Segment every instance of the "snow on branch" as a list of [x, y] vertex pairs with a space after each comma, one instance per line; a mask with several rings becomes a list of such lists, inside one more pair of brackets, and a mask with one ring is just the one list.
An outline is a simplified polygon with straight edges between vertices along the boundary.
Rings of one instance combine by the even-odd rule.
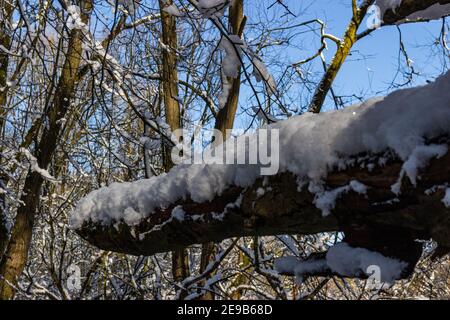
[[[86, 222], [75, 231], [92, 244], [102, 249], [137, 255], [150, 255], [160, 252], [165, 252], [194, 244], [221, 240], [233, 237], [250, 236], [261, 236], [281, 234], [312, 234], [330, 231], [344, 231], [345, 241], [353, 248], [363, 248], [409, 264], [401, 276], [408, 276], [421, 254], [421, 244], [414, 239], [434, 239], [444, 251], [449, 251], [450, 209], [445, 205], [446, 193], [445, 188], [438, 188], [432, 193], [426, 192], [435, 185], [443, 185], [450, 180], [450, 153], [438, 159], [432, 159], [426, 169], [420, 172], [421, 178], [415, 187], [405, 178], [401, 195], [395, 196], [390, 189], [392, 184], [396, 182], [403, 162], [398, 158], [392, 158], [379, 167], [369, 171], [370, 160], [366, 157], [362, 158], [354, 158], [356, 164], [348, 169], [329, 174], [324, 182], [329, 191], [347, 185], [356, 179], [368, 187], [365, 194], [354, 192], [345, 193], [337, 200], [331, 214], [324, 216], [314, 203], [315, 196], [305, 188], [299, 189], [299, 179], [290, 173], [285, 173], [267, 178], [260, 178], [249, 188], [230, 187], [212, 200], [198, 203], [189, 198], [153, 211], [148, 218], [133, 226], [120, 221], [108, 226], [100, 223]], [[385, 158], [383, 154], [371, 160]], [[449, 139], [438, 141], [443, 143]], [[355, 276], [363, 275], [355, 272]], [[261, 189], [265, 190], [263, 195]]]
[[49, 173], [46, 169], [40, 168], [37, 160], [31, 153], [28, 149], [22, 148], [21, 147], [20, 152], [26, 157], [30, 164], [30, 170], [36, 172], [40, 175], [46, 180], [53, 183], [58, 183], [59, 181]]
[[[383, 98], [377, 98], [342, 110], [316, 114], [307, 113], [266, 127], [279, 132], [279, 142], [271, 149], [278, 152], [278, 174], [262, 177], [261, 171], [267, 163], [247, 164], [227, 164], [208, 163], [179, 165], [166, 174], [135, 182], [114, 184], [92, 192], [79, 202], [70, 219], [71, 226], [84, 238], [101, 249], [144, 255], [167, 251], [193, 244], [251, 235], [306, 234], [330, 231], [344, 231], [349, 245], [377, 252], [407, 262], [409, 272], [420, 255], [414, 240], [434, 238], [442, 248], [450, 248], [450, 218], [446, 190], [439, 188], [432, 193], [426, 191], [438, 185], [447, 185], [450, 180], [450, 155], [448, 151], [450, 130], [450, 71], [433, 82], [421, 87], [399, 90]], [[237, 141], [229, 140], [218, 148], [222, 148], [231, 143], [249, 159], [252, 155], [246, 147], [260, 143], [257, 132]], [[375, 235], [367, 240], [365, 234]], [[367, 230], [362, 235], [358, 230]]]
[[[407, 175], [414, 184], [417, 169], [426, 165], [426, 153], [418, 151], [425, 149], [423, 140], [450, 134], [450, 93], [447, 89], [450, 85], [450, 71], [435, 82], [422, 87], [399, 90], [383, 98], [372, 99], [359, 105], [354, 105], [343, 110], [317, 114], [307, 113], [267, 127], [279, 131], [279, 141], [272, 147], [279, 150], [279, 172], [289, 172], [306, 181], [315, 195], [320, 196], [324, 191], [322, 185], [323, 180], [331, 169], [344, 169], [351, 166], [353, 156], [360, 154], [377, 154], [389, 149], [405, 163]], [[106, 225], [123, 222], [133, 225], [149, 217], [155, 209], [166, 207], [188, 197], [198, 203], [210, 201], [230, 187], [251, 187], [260, 176], [262, 164], [248, 164], [226, 165], [201, 163], [192, 165], [180, 165], [166, 174], [147, 180], [111, 185], [92, 192], [79, 203], [71, 218], [72, 227], [77, 228], [89, 221]], [[238, 150], [250, 157], [247, 142], [251, 145], [258, 143], [258, 133], [245, 135], [245, 139], [231, 139], [217, 148], [226, 148], [228, 144], [237, 145]], [[446, 147], [442, 146], [429, 157], [443, 155], [446, 151]], [[378, 165], [374, 160], [371, 167]], [[379, 164], [384, 160], [378, 159]]]
[[438, 19], [450, 15], [450, 0], [377, 0], [375, 4], [380, 7], [380, 13], [383, 21], [383, 25], [399, 24], [414, 21], [425, 21]]
[[305, 276], [330, 274], [348, 277], [358, 277], [365, 278], [371, 275], [376, 267], [379, 271], [379, 279], [376, 279], [381, 283], [390, 283], [402, 277], [402, 272], [409, 266], [406, 262], [384, 256], [379, 253], [362, 248], [354, 248], [350, 246], [345, 242], [341, 242], [331, 247], [322, 258], [318, 258], [302, 260], [292, 256], [288, 256], [280, 258], [275, 261], [275, 269], [281, 274], [295, 276], [298, 281], [302, 281]]

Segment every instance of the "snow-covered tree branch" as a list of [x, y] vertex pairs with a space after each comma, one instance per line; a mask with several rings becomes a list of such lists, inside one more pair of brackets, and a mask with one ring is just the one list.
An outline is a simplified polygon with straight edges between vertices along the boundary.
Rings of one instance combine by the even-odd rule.
[[[450, 296], [449, 223], [450, 188], [449, 165], [449, 0], [373, 0], [315, 1], [285, 0], [0, 0], [0, 299], [353, 299], [429, 297], [441, 298]], [[393, 286], [370, 287], [374, 277]]]
[[[350, 246], [376, 251], [409, 263], [407, 275], [412, 271], [421, 253], [421, 247], [414, 240], [433, 238], [445, 253], [450, 247], [449, 237], [450, 225], [448, 198], [450, 191], [447, 185], [450, 178], [450, 159], [449, 146], [450, 94], [444, 90], [450, 86], [450, 72], [433, 83], [419, 88], [399, 90], [382, 99], [374, 99], [347, 109], [321, 115], [304, 115], [273, 125], [270, 129], [279, 131], [279, 173], [274, 176], [259, 176], [260, 165], [203, 164], [181, 165], [171, 170], [167, 175], [133, 183], [113, 185], [93, 192], [81, 201], [71, 219], [72, 225], [82, 237], [102, 249], [140, 255], [149, 255], [207, 241], [220, 241], [231, 237], [276, 235], [281, 234], [308, 234], [332, 231], [343, 231]], [[261, 143], [259, 132], [249, 136], [250, 144]], [[244, 143], [237, 142], [237, 149], [249, 153]], [[235, 140], [231, 139], [217, 148], [227, 149]]]

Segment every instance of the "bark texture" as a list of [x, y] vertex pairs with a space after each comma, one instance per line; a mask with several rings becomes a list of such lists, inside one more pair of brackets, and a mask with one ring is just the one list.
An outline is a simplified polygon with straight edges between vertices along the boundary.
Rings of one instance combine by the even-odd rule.
[[[226, 140], [226, 130], [233, 128], [234, 121], [237, 108], [241, 82], [240, 75], [236, 78], [227, 78], [228, 83], [230, 83], [231, 87], [225, 106], [218, 111], [214, 129], [220, 130], [225, 138]], [[229, 26], [232, 34], [242, 36], [245, 23], [245, 19], [243, 9], [243, 0], [233, 0], [230, 7], [229, 14], [230, 18]], [[239, 66], [239, 74], [241, 68]]]
[[[263, 185], [263, 179], [258, 179], [252, 187], [245, 189], [234, 187], [230, 188], [210, 202], [198, 203], [189, 200], [176, 202], [168, 208], [155, 211], [149, 217], [134, 228], [134, 233], [143, 235], [141, 239], [134, 238], [130, 227], [123, 223], [113, 227], [91, 224], [86, 224], [77, 232], [90, 243], [102, 249], [137, 255], [149, 255], [184, 247], [193, 244], [224, 240], [231, 237], [276, 235], [281, 234], [311, 234], [329, 231], [344, 231], [349, 243], [407, 261], [416, 259], [417, 252], [411, 243], [415, 239], [434, 239], [445, 253], [450, 247], [450, 208], [446, 208], [442, 200], [446, 189], [438, 189], [429, 195], [424, 192], [432, 187], [450, 182], [450, 152], [443, 157], [432, 161], [420, 174], [421, 178], [416, 186], [411, 185], [406, 177], [403, 181], [401, 193], [396, 201], [392, 201], [395, 197], [390, 188], [398, 179], [402, 164], [399, 159], [392, 159], [385, 166], [369, 171], [360, 166], [331, 174], [327, 178], [326, 185], [332, 189], [346, 185], [352, 180], [357, 180], [369, 187], [366, 196], [351, 192], [343, 195], [338, 200], [332, 214], [325, 216], [313, 205], [314, 195], [305, 190], [298, 191], [296, 177], [289, 173], [283, 173], [269, 178], [268, 184], [273, 190], [258, 198], [255, 191]], [[203, 215], [203, 220], [194, 220], [187, 218], [182, 222], [175, 219], [160, 228], [153, 228], [169, 219], [172, 209], [180, 204], [187, 215]], [[242, 201], [240, 206], [229, 206], [241, 196]], [[222, 220], [215, 218], [216, 213], [224, 213]]]
[[[177, 59], [177, 52], [178, 44], [176, 26], [176, 18], [164, 11], [164, 7], [173, 3], [171, 0], [159, 0], [161, 18], [162, 36], [161, 36], [163, 45], [162, 50], [162, 91], [165, 108], [166, 121], [172, 131], [181, 128], [181, 118], [180, 105], [178, 99], [178, 82]], [[185, 247], [178, 247], [172, 253], [172, 273], [175, 282], [180, 282], [189, 276], [189, 261], [187, 251]], [[165, 168], [168, 172], [173, 165], [171, 158], [171, 146], [164, 145], [164, 152]], [[184, 293], [180, 295], [183, 297]]]
[[[240, 68], [239, 66], [238, 76], [235, 78], [228, 77], [226, 80], [231, 86], [225, 105], [218, 112], [215, 121], [215, 129], [220, 130], [222, 134], [222, 138], [226, 140], [228, 138], [227, 131], [228, 130], [233, 128], [234, 122], [239, 100], [239, 95], [241, 82], [240, 75]], [[232, 0], [229, 11], [229, 28], [232, 34], [242, 36], [245, 23], [243, 0]], [[202, 245], [202, 252], [200, 266], [200, 273], [204, 272], [207, 267], [215, 255], [216, 247], [213, 242], [207, 242]], [[214, 299], [214, 294], [211, 292], [207, 292], [201, 299], [206, 300], [210, 300]], [[220, 140], [213, 140], [214, 144], [218, 145], [224, 142]]]
[[[7, 101], [7, 92], [6, 88], [8, 77], [9, 55], [1, 50], [0, 51], [0, 126], [0, 137], [3, 137], [5, 120], [7, 113], [6, 103]], [[9, 1], [0, 0], [0, 6], [4, 11], [4, 17], [0, 22], [0, 44], [3, 48], [10, 49], [11, 37], [8, 25], [11, 21], [12, 13], [14, 8]], [[8, 242], [8, 233], [6, 213], [6, 197], [5, 193], [1, 193], [0, 196], [0, 261]], [[5, 189], [9, 179], [6, 173], [0, 171], [0, 188]], [[0, 165], [2, 165], [5, 159], [4, 160], [0, 154]], [[2, 148], [0, 145], [0, 152]]]
[[[0, 299], [11, 299], [14, 295], [14, 287], [25, 266], [31, 241], [34, 222], [37, 213], [41, 188], [44, 180], [40, 174], [30, 170], [27, 175], [25, 181], [21, 200], [23, 203], [18, 209], [7, 248], [5, 253], [0, 263]], [[73, 99], [77, 82], [77, 75], [82, 53], [82, 31], [75, 29], [71, 31], [65, 60], [60, 78], [55, 93], [53, 104], [47, 115], [48, 119], [48, 126], [44, 128], [42, 135], [36, 147], [35, 154], [39, 167], [45, 169], [49, 166], [58, 144], [58, 139], [62, 129], [60, 120], [65, 116]], [[92, 9], [90, 0], [83, 2], [87, 13]], [[82, 18], [85, 23], [89, 20], [89, 15], [83, 14]]]

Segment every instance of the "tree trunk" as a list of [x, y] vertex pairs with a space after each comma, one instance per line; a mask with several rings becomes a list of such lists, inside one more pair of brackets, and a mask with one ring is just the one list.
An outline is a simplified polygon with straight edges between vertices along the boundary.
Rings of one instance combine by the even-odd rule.
[[[161, 15], [162, 33], [162, 41], [163, 45], [162, 52], [162, 75], [163, 97], [165, 108], [166, 121], [172, 131], [181, 128], [180, 105], [178, 99], [178, 87], [177, 56], [177, 47], [176, 18], [163, 10], [164, 7], [172, 4], [173, 1], [159, 0], [160, 11]], [[180, 248], [172, 251], [172, 273], [175, 282], [180, 282], [189, 276], [189, 262], [186, 248]], [[164, 151], [164, 166], [167, 172], [173, 165], [171, 158], [171, 146], [167, 145], [163, 145]], [[180, 297], [185, 296], [182, 293]]]
[[[238, 104], [241, 81], [240, 78], [240, 66], [237, 78], [228, 77], [226, 81], [231, 84], [231, 89], [228, 95], [225, 106], [218, 111], [215, 123], [215, 129], [222, 131], [222, 136], [224, 140], [229, 138], [227, 130], [232, 129], [234, 122]], [[243, 0], [233, 0], [229, 10], [229, 24], [232, 34], [242, 36], [245, 22], [243, 11]], [[215, 250], [216, 246], [213, 242], [209, 242], [202, 245], [202, 252], [199, 272], [202, 274], [215, 254]], [[200, 299], [209, 300], [215, 299], [212, 292], [208, 292]], [[218, 145], [224, 141], [215, 140], [213, 144]]]
[[[226, 130], [233, 128], [234, 121], [237, 108], [241, 81], [239, 75], [235, 78], [227, 78], [228, 83], [231, 83], [231, 88], [225, 106], [218, 111], [214, 128], [221, 131], [225, 140], [229, 137], [226, 136]], [[233, 0], [230, 7], [229, 14], [229, 21], [231, 32], [236, 35], [242, 36], [245, 22], [243, 11], [243, 0]], [[239, 73], [241, 68], [239, 66]]]
[[[7, 92], [6, 88], [8, 77], [9, 55], [1, 50], [0, 51], [0, 136], [3, 137], [4, 131], [5, 119], [7, 115], [6, 105], [7, 99]], [[4, 12], [3, 20], [0, 21], [0, 45], [4, 48], [9, 49], [11, 44], [10, 31], [8, 25], [11, 21], [12, 12], [14, 8], [9, 1], [0, 0], [0, 7]], [[6, 193], [0, 193], [0, 262], [3, 254], [6, 248], [8, 239], [8, 233], [6, 213]], [[6, 173], [0, 171], [0, 188], [6, 189], [9, 180]], [[0, 154], [0, 166], [3, 165], [3, 159]], [[0, 143], [0, 152], [3, 148]]]
[[181, 126], [180, 107], [178, 99], [178, 83], [177, 60], [177, 47], [178, 49], [177, 41], [176, 18], [163, 10], [165, 3], [172, 4], [172, 1], [160, 0], [160, 6], [162, 29], [162, 42], [164, 46], [162, 49], [162, 75], [163, 97], [166, 115], [166, 121], [172, 130], [179, 129]]
[[[0, 280], [0, 299], [11, 299], [14, 295], [14, 287], [25, 266], [31, 241], [33, 226], [36, 213], [38, 206], [43, 179], [41, 175], [30, 170], [26, 177], [21, 200], [23, 204], [19, 206], [9, 242], [5, 253], [0, 265], [0, 275], [3, 277]], [[61, 124], [60, 120], [65, 116], [74, 97], [74, 93], [77, 81], [77, 74], [81, 59], [82, 51], [82, 31], [75, 29], [71, 31], [65, 60], [62, 73], [54, 96], [53, 105], [48, 114], [48, 127], [45, 128], [39, 143], [36, 148], [35, 153], [39, 167], [46, 169], [49, 165], [56, 149], [61, 129]], [[90, 12], [92, 8], [90, 1], [85, 1], [85, 12]], [[83, 22], [87, 22], [89, 17], [85, 14], [82, 14]]]
[[360, 25], [363, 20], [369, 6], [374, 1], [366, 1], [354, 14], [348, 26], [343, 39], [337, 43], [337, 47], [336, 52], [322, 79], [317, 87], [309, 107], [309, 112], [318, 113], [320, 112], [327, 95], [340, 69], [345, 61], [357, 39], [357, 32]]

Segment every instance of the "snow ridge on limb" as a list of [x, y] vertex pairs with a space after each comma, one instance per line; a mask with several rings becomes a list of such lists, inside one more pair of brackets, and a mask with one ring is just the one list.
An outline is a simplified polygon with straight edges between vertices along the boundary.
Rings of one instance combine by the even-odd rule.
[[[298, 182], [295, 176], [288, 172], [266, 178], [259, 178], [251, 188], [230, 187], [212, 201], [197, 203], [189, 199], [179, 201], [163, 209], [156, 210], [150, 217], [131, 227], [125, 223], [110, 225], [88, 222], [75, 231], [92, 244], [102, 249], [137, 255], [150, 255], [194, 244], [212, 241], [220, 241], [227, 238], [244, 236], [284, 234], [311, 234], [330, 231], [344, 231], [345, 241], [354, 248], [363, 248], [409, 263], [404, 275], [408, 275], [414, 268], [415, 263], [421, 254], [421, 244], [413, 240], [434, 238], [445, 252], [450, 246], [450, 212], [443, 202], [445, 192], [445, 188], [437, 188], [434, 193], [425, 192], [432, 187], [445, 184], [450, 178], [450, 153], [443, 157], [431, 160], [428, 167], [419, 172], [421, 176], [415, 187], [406, 178], [401, 193], [394, 202], [390, 187], [397, 179], [403, 163], [400, 158], [390, 158], [385, 164], [370, 171], [359, 161], [351, 168], [329, 174], [325, 182], [329, 189], [347, 185], [355, 179], [368, 187], [365, 194], [350, 192], [342, 195], [336, 203], [332, 213], [326, 217], [313, 203], [314, 197], [305, 187], [301, 190], [297, 189]], [[263, 194], [256, 192], [261, 188], [268, 190], [270, 185], [271, 190]], [[182, 211], [182, 219], [173, 218], [179, 216]], [[442, 144], [449, 140], [438, 140]]]
[[[319, 274], [342, 274], [340, 267], [345, 267], [345, 276], [364, 277], [361, 266], [374, 257], [389, 267], [386, 281], [409, 277], [422, 253], [422, 246], [416, 239], [434, 239], [443, 253], [450, 251], [450, 210], [447, 206], [447, 191], [434, 186], [447, 185], [450, 180], [450, 91], [450, 72], [426, 86], [396, 91], [384, 98], [373, 99], [365, 103], [342, 110], [315, 115], [307, 114], [271, 125], [280, 130], [280, 172], [272, 176], [259, 176], [260, 165], [180, 165], [171, 170], [168, 174], [131, 183], [115, 184], [93, 192], [81, 200], [71, 218], [72, 227], [85, 239], [101, 249], [137, 255], [150, 255], [204, 242], [217, 241], [233, 237], [284, 234], [309, 234], [331, 231], [343, 231], [350, 251], [360, 254], [361, 260], [344, 259], [341, 265], [330, 267], [323, 259], [305, 267], [304, 272], [313, 272], [313, 266], [320, 266]], [[395, 196], [391, 189], [395, 183], [400, 183], [402, 192]]]
[[[418, 147], [424, 145], [424, 140], [450, 134], [450, 71], [433, 82], [421, 87], [399, 90], [383, 98], [376, 98], [343, 110], [317, 114], [307, 113], [269, 126], [270, 129], [277, 129], [279, 133], [279, 172], [289, 172], [309, 183], [309, 190], [314, 194], [324, 193], [323, 183], [330, 171], [347, 169], [354, 163], [356, 154], [377, 154], [389, 151], [402, 161], [407, 161]], [[217, 164], [185, 164], [173, 168], [169, 173], [148, 179], [127, 183], [116, 183], [92, 192], [79, 202], [70, 219], [71, 227], [78, 229], [88, 222], [107, 226], [122, 222], [132, 226], [150, 217], [156, 210], [166, 208], [185, 199], [190, 199], [197, 204], [211, 201], [231, 187], [246, 188], [251, 187], [260, 176], [262, 166], [258, 164], [221, 165]], [[366, 165], [375, 168], [387, 160], [381, 157]], [[258, 142], [256, 134], [247, 134], [250, 145]], [[243, 153], [248, 152], [244, 138], [238, 147]]]
[[348, 277], [365, 278], [369, 277], [372, 273], [374, 268], [379, 268], [379, 277], [378, 281], [384, 283], [390, 283], [401, 278], [404, 271], [408, 266], [407, 262], [384, 256], [382, 254], [362, 248], [354, 248], [343, 242], [332, 246], [325, 254], [319, 255], [315, 255], [311, 258], [304, 260], [291, 256], [283, 257], [275, 260], [274, 267], [280, 274], [294, 276], [301, 282], [305, 276], [321, 275], [319, 276], [336, 275]]

